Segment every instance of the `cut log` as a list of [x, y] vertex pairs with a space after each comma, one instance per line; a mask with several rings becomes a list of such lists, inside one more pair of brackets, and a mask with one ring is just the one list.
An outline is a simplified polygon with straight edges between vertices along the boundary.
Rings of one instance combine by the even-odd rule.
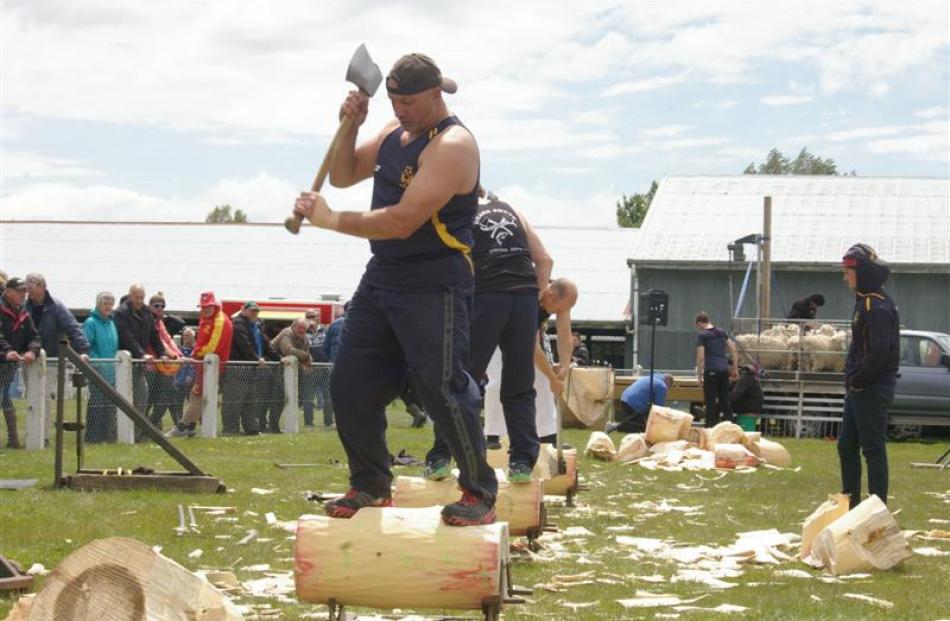
[[400, 608], [435, 609], [481, 609], [484, 600], [506, 597], [505, 570], [509, 545], [507, 524], [503, 522], [482, 526], [454, 527], [443, 524], [439, 507], [429, 508], [363, 508], [352, 519], [342, 520], [319, 516], [302, 516], [298, 521], [294, 556], [296, 592], [300, 601], [328, 604], [332, 599], [339, 605], [362, 606], [387, 609]]
[[756, 441], [746, 444], [747, 448], [754, 454], [764, 460], [766, 463], [781, 467], [788, 466], [791, 462], [791, 457], [787, 449], [782, 444], [766, 439], [762, 438]]
[[827, 526], [813, 539], [811, 548], [812, 556], [820, 560], [827, 571], [834, 575], [868, 571], [874, 569], [885, 570], [912, 556], [912, 550], [893, 516], [877, 496], [871, 495], [852, 510]]
[[817, 534], [833, 522], [846, 514], [849, 509], [849, 499], [847, 495], [841, 494], [833, 494], [828, 496], [828, 500], [821, 504], [803, 523], [802, 535], [799, 558], [806, 559], [810, 555], [813, 541]]
[[662, 406], [653, 405], [648, 418], [645, 430], [645, 439], [651, 445], [660, 442], [667, 442], [687, 437], [694, 418], [688, 413]]
[[663, 442], [657, 443], [651, 446], [649, 451], [651, 455], [663, 455], [673, 450], [680, 451], [684, 451], [688, 448], [690, 443], [686, 440], [675, 440], [673, 441]]
[[217, 621], [236, 621], [244, 618], [231, 601], [213, 586], [177, 563], [134, 539], [114, 537], [91, 542], [70, 555], [47, 577], [41, 590], [33, 600], [29, 617], [30, 621], [118, 621], [156, 619], [172, 621], [212, 620]]
[[585, 449], [585, 455], [604, 461], [614, 461], [618, 455], [613, 440], [605, 433], [600, 431], [596, 431], [591, 434]]
[[[546, 447], [553, 456], [553, 468], [548, 474], [549, 478], [543, 479], [543, 492], [545, 495], [566, 496], [576, 491], [578, 486], [577, 453], [575, 449], [563, 450], [563, 457], [566, 468], [566, 473], [562, 474], [557, 474], [557, 466], [556, 449], [549, 445], [542, 446], [542, 455]], [[550, 464], [550, 460], [545, 460]]]
[[742, 444], [748, 447], [752, 443], [759, 441], [762, 437], [761, 432], [757, 431], [744, 431], [745, 441], [742, 442]]
[[721, 422], [709, 430], [709, 442], [711, 446], [719, 444], [743, 444], [745, 439], [745, 433], [739, 425], [728, 422]]
[[4, 621], [29, 621], [30, 611], [35, 594], [20, 596], [9, 612]]
[[[538, 480], [522, 483], [509, 483], [500, 476], [496, 506], [497, 520], [509, 523], [509, 535], [522, 536], [542, 528], [541, 520], [542, 482]], [[454, 477], [441, 481], [430, 481], [420, 477], [401, 476], [396, 478], [394, 487], [393, 502], [396, 507], [423, 507], [442, 506], [458, 501], [461, 497], [461, 492]]]
[[714, 449], [715, 457], [715, 467], [725, 469], [733, 469], [739, 466], [746, 466], [755, 467], [759, 465], [759, 459], [741, 444], [716, 444]]
[[569, 372], [569, 376], [565, 382], [566, 388], [557, 398], [557, 407], [561, 413], [562, 425], [567, 428], [603, 429], [608, 421], [613, 401], [614, 383], [614, 369], [605, 367], [572, 367]]
[[709, 447], [709, 434], [707, 429], [702, 427], [690, 427], [687, 433], [687, 437], [686, 438], [690, 444], [695, 445], [697, 448], [705, 450]]
[[628, 462], [646, 456], [649, 450], [649, 447], [643, 434], [627, 434], [621, 441], [617, 454], [617, 460], [624, 462]]

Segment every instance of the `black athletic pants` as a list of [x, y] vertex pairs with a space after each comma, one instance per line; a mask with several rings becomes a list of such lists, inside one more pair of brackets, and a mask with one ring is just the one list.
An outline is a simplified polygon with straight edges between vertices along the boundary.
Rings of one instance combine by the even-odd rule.
[[460, 470], [459, 485], [468, 491], [493, 503], [497, 493], [497, 481], [485, 458], [485, 445], [479, 417], [480, 394], [475, 382], [464, 369], [469, 353], [469, 331], [472, 297], [471, 290], [447, 289], [440, 291], [423, 292], [378, 288], [361, 282], [350, 303], [337, 357], [331, 373], [331, 396], [337, 420], [337, 431], [348, 457], [351, 487], [379, 497], [390, 497], [392, 475], [385, 435], [386, 425], [385, 407], [401, 392], [406, 380], [407, 369], [411, 369], [413, 386], [431, 419], [441, 431]]
[[733, 422], [734, 418], [730, 398], [730, 384], [729, 371], [706, 370], [703, 375], [703, 391], [705, 403], [705, 426], [709, 428], [714, 426], [722, 420]]
[[[540, 447], [535, 418], [534, 359], [538, 302], [536, 293], [480, 293], [475, 296], [470, 336], [470, 373], [482, 387], [486, 370], [496, 348], [501, 348], [502, 366], [500, 398], [510, 441], [510, 463], [518, 463], [533, 468], [538, 456]], [[425, 458], [428, 463], [450, 458], [448, 447], [442, 436], [439, 426], [435, 425], [435, 443]]]

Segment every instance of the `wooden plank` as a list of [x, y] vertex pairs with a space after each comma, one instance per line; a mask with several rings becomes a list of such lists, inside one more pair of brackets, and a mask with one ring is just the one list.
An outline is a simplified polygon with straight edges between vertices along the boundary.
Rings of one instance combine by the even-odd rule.
[[198, 493], [215, 493], [224, 490], [224, 486], [220, 480], [214, 477], [206, 476], [182, 475], [108, 475], [79, 473], [65, 478], [70, 488], [85, 490], [103, 490], [156, 488], [177, 490]]

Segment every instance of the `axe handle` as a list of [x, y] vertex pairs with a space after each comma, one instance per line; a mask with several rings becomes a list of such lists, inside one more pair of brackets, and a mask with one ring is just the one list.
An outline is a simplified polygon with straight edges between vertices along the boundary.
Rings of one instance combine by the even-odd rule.
[[[344, 116], [328, 148], [324, 158], [311, 186], [311, 191], [316, 192], [320, 191], [326, 179], [335, 154], [344, 135], [346, 135], [352, 127], [353, 123], [353, 118], [348, 116]], [[285, 220], [285, 228], [293, 234], [297, 234], [303, 221], [303, 218], [295, 214]]]

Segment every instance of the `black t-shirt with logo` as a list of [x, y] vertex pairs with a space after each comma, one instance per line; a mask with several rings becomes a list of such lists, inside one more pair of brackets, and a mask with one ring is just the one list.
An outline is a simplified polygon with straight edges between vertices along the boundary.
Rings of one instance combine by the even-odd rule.
[[493, 201], [479, 206], [474, 219], [474, 244], [472, 255], [475, 266], [475, 293], [537, 293], [537, 283], [524, 226], [517, 214], [508, 204], [498, 201]]

